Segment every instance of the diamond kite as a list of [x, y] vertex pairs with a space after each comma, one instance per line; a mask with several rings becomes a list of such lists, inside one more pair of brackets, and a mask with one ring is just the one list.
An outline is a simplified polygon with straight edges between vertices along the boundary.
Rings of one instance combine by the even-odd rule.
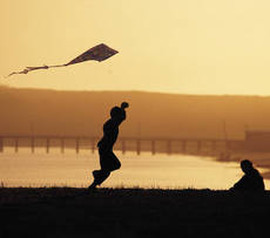
[[47, 69], [51, 68], [68, 66], [73, 64], [80, 63], [85, 61], [92, 60], [98, 61], [100, 62], [105, 60], [118, 53], [119, 52], [115, 50], [102, 43], [98, 45], [91, 48], [68, 63], [64, 64], [47, 66], [47, 65], [42, 66], [38, 67], [26, 67], [24, 70], [20, 71], [16, 71], [9, 74], [8, 77], [13, 75], [16, 74], [26, 74], [30, 72], [31, 71], [42, 69]]

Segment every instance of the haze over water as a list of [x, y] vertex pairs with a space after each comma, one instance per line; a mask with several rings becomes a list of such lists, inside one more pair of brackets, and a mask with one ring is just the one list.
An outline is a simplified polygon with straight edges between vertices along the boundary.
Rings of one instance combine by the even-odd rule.
[[[204, 189], [202, 188], [217, 189], [229, 189], [242, 175], [238, 163], [232, 162], [221, 163], [215, 161], [210, 157], [204, 157], [185, 155], [170, 155], [160, 154], [152, 155], [149, 153], [144, 153], [139, 156], [133, 153], [122, 154], [118, 151], [117, 154], [122, 163], [121, 169], [112, 173], [110, 178], [106, 181], [102, 187], [129, 187], [174, 189], [191, 188]], [[53, 149], [50, 154], [46, 154], [43, 149], [36, 150], [35, 154], [31, 154], [28, 149], [21, 149], [18, 155], [11, 151], [7, 151], [0, 155], [0, 182], [6, 187], [38, 187], [49, 186], [87, 187], [92, 181], [91, 171], [99, 168], [98, 154], [84, 151], [77, 155], [73, 150], [66, 150], [65, 154], [61, 154], [59, 150]], [[270, 188], [269, 180], [265, 180], [266, 189]], [[260, 173], [265, 171], [259, 168]]]

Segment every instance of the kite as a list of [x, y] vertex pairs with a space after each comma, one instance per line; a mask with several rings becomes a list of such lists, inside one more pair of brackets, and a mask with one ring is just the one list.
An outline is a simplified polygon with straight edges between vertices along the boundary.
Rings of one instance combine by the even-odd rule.
[[42, 69], [47, 69], [51, 68], [68, 66], [73, 64], [80, 63], [85, 61], [92, 60], [98, 61], [100, 62], [105, 60], [118, 53], [119, 52], [115, 50], [102, 43], [98, 45], [91, 48], [74, 59], [69, 62], [65, 64], [55, 65], [48, 66], [46, 65], [38, 67], [26, 67], [24, 70], [10, 73], [8, 76], [8, 77], [13, 75], [16, 74], [26, 74], [30, 72], [31, 71]]

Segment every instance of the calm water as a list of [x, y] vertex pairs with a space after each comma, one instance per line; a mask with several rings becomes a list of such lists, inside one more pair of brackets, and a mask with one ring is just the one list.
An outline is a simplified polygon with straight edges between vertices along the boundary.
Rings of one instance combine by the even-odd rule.
[[[152, 155], [145, 152], [139, 156], [132, 153], [123, 154], [116, 152], [122, 163], [121, 169], [112, 173], [111, 177], [103, 184], [103, 187], [131, 187], [154, 188], [173, 188], [171, 189], [192, 188], [229, 189], [242, 175], [239, 165], [233, 162], [227, 163], [220, 163], [215, 161], [210, 157], [203, 157], [184, 155], [170, 155], [160, 154]], [[91, 171], [99, 168], [98, 157], [97, 153], [83, 152], [78, 155], [72, 150], [67, 150], [64, 155], [53, 149], [50, 154], [45, 154], [44, 150], [36, 151], [33, 155], [26, 149], [21, 149], [18, 154], [7, 151], [0, 155], [0, 181], [4, 186], [9, 187], [21, 186], [26, 187], [60, 186], [83, 187], [87, 187], [92, 181]], [[269, 180], [265, 180], [266, 188], [270, 188]], [[265, 171], [259, 168], [260, 173]]]

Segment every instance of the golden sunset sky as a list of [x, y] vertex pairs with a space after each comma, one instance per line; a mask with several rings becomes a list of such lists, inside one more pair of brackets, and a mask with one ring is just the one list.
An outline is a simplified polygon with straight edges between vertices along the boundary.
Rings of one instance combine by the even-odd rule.
[[[128, 0], [0, 0], [0, 27], [1, 31], [0, 52], [0, 82], [16, 87], [24, 87], [47, 88], [65, 90], [138, 90], [190, 94], [243, 94], [270, 95], [270, 0]], [[101, 63], [90, 61], [62, 68], [32, 72], [27, 75], [15, 75], [7, 79], [2, 78], [11, 72], [21, 70], [26, 66], [36, 66], [66, 63], [88, 49], [99, 43], [105, 43], [120, 53]]]

